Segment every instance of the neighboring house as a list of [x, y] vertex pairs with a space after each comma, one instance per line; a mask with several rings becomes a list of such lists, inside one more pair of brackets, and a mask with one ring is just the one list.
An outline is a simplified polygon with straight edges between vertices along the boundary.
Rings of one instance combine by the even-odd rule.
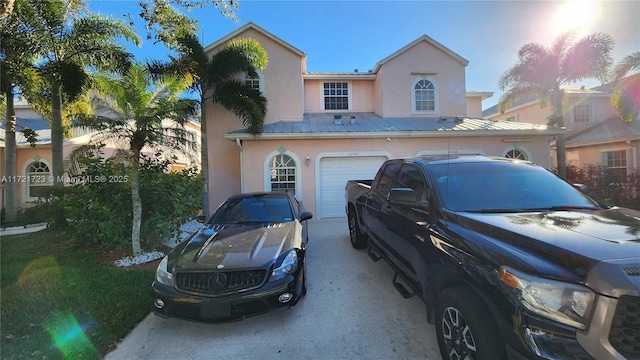
[[300, 50], [253, 23], [248, 23], [206, 47], [206, 51], [213, 54], [232, 38], [252, 37], [260, 42], [269, 56], [269, 65], [254, 78], [242, 77], [262, 92], [268, 100], [268, 109], [262, 135], [254, 138], [243, 129], [239, 119], [219, 105], [207, 106], [209, 158], [209, 184], [210, 204], [213, 209], [230, 195], [241, 192], [281, 190], [293, 192], [317, 218], [345, 216], [344, 188], [348, 179], [372, 179], [381, 163], [390, 158], [407, 157], [425, 154], [478, 154], [516, 157], [530, 160], [550, 168], [549, 137], [562, 133], [561, 129], [522, 122], [497, 121], [482, 119], [482, 101], [493, 94], [489, 92], [467, 91], [465, 70], [468, 61], [428, 36], [424, 35], [375, 64], [372, 70], [365, 72], [309, 72], [306, 68], [306, 55]]
[[[49, 124], [22, 99], [15, 99], [16, 124], [16, 157], [14, 174], [18, 183], [18, 192], [15, 197], [17, 208], [25, 208], [38, 199], [39, 195], [46, 193], [52, 185], [52, 176], [51, 133]], [[95, 132], [80, 128], [72, 128], [70, 137], [63, 141], [63, 155], [66, 161], [71, 151], [79, 146], [90, 143], [91, 139]], [[171, 171], [179, 171], [189, 166], [194, 166], [198, 168], [200, 159], [198, 153], [191, 156], [184, 154], [177, 154], [178, 159], [167, 158], [172, 162]], [[5, 165], [5, 127], [3, 122], [0, 131], [0, 179], [6, 176]], [[30, 128], [38, 133], [37, 142], [33, 148], [23, 135], [21, 130], [26, 127]], [[105, 147], [103, 157], [109, 157], [118, 149], [127, 148], [128, 144], [112, 142]], [[199, 147], [200, 135], [200, 124], [195, 122], [188, 122], [186, 126], [191, 132]], [[1, 193], [2, 206], [4, 207], [7, 187], [4, 181], [0, 187]], [[29, 183], [28, 179], [46, 180]], [[170, 120], [165, 126], [171, 126]]]
[[[611, 84], [607, 84], [589, 89], [584, 87], [576, 88], [563, 88], [565, 92], [565, 100], [564, 123], [567, 129], [566, 138], [566, 155], [567, 163], [581, 168], [587, 165], [601, 165], [610, 169], [613, 174], [621, 179], [625, 179], [636, 169], [640, 169], [640, 118], [628, 123], [620, 118], [610, 103], [612, 89]], [[483, 111], [484, 117], [492, 120], [511, 121], [515, 122], [522, 121], [539, 124], [546, 124], [552, 112], [551, 107], [541, 108], [538, 100], [534, 97], [527, 97], [515, 102], [504, 114], [500, 114], [496, 105]], [[553, 166], [557, 168], [557, 162], [555, 154], [555, 139], [551, 140], [550, 145], [552, 152]]]

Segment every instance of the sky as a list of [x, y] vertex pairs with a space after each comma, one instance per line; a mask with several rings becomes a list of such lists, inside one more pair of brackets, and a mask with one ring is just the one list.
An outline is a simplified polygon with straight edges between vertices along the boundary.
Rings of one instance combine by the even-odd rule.
[[[429, 36], [469, 61], [466, 71], [466, 90], [494, 92], [494, 96], [483, 102], [483, 109], [496, 105], [502, 92], [498, 85], [499, 78], [508, 69], [517, 63], [517, 51], [527, 43], [537, 43], [548, 46], [562, 33], [571, 29], [578, 29], [580, 36], [601, 32], [610, 35], [615, 41], [613, 52], [614, 63], [640, 49], [640, 1], [597, 0], [473, 1], [393, 1], [387, 0], [311, 1], [240, 0], [236, 22], [223, 16], [212, 6], [187, 14], [199, 20], [201, 41], [205, 46], [251, 21], [307, 54], [307, 71], [322, 72], [345, 71], [369, 71], [378, 62], [424, 34]], [[145, 32], [138, 17], [139, 9], [135, 0], [88, 0], [91, 11], [123, 19], [124, 14], [132, 14], [143, 42], [142, 47], [128, 46], [138, 61], [167, 58], [168, 49], [144, 39]], [[571, 85], [591, 87], [600, 85], [597, 80], [589, 80]]]

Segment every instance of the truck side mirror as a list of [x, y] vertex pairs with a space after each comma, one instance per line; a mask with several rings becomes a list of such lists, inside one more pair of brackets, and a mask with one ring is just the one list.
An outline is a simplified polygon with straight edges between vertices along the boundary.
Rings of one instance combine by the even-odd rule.
[[392, 188], [388, 195], [388, 201], [392, 203], [415, 203], [417, 199], [416, 200], [416, 195], [413, 189], [409, 188]]

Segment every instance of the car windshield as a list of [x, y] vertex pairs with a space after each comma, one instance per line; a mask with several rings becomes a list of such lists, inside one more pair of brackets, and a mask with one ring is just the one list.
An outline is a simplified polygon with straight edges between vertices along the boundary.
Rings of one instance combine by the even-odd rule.
[[288, 199], [283, 197], [242, 197], [240, 198], [233, 198], [228, 200], [215, 212], [210, 221], [213, 224], [233, 223], [280, 222], [287, 222], [293, 220], [292, 210]]
[[599, 209], [600, 205], [572, 186], [544, 168], [532, 164], [503, 161], [487, 163], [461, 163], [439, 164], [430, 167], [437, 183], [437, 191], [446, 208], [455, 211], [488, 212], [508, 212], [531, 211], [589, 209]]

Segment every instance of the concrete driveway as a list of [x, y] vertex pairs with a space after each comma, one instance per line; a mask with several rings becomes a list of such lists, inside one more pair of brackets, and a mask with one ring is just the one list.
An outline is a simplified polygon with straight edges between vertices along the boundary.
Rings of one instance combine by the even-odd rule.
[[110, 360], [131, 359], [381, 359], [440, 359], [434, 327], [426, 322], [425, 307], [419, 298], [403, 299], [392, 286], [393, 271], [384, 261], [373, 263], [364, 251], [353, 250], [349, 241], [346, 219], [310, 221], [307, 254], [308, 294], [294, 307], [283, 312], [265, 314], [237, 322], [225, 324], [205, 324], [175, 319], [166, 319], [150, 314], [104, 359]]

